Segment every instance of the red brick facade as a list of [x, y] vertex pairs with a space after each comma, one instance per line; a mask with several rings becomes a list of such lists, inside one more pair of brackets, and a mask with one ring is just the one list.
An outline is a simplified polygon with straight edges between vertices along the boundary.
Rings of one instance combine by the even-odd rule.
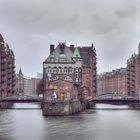
[[129, 60], [128, 58], [127, 65], [127, 91], [128, 95], [137, 97], [137, 98], [139, 97], [140, 87], [140, 45], [139, 43], [138, 50], [138, 56], [137, 54], [133, 54]]
[[[91, 97], [95, 97], [97, 92], [97, 68], [96, 63], [97, 65], [96, 51], [93, 45], [93, 43], [91, 46], [87, 47], [78, 47], [78, 49], [82, 58], [82, 89], [84, 97], [85, 98]], [[74, 46], [71, 46], [70, 49], [74, 51], [75, 50]]]
[[5, 43], [3, 38], [0, 33], [0, 97], [5, 97], [13, 95], [15, 92], [16, 77], [15, 72], [15, 59], [13, 51], [9, 48], [8, 44], [6, 42]]
[[121, 68], [121, 69], [114, 70], [111, 72], [107, 72], [102, 75], [99, 75], [97, 79], [97, 83], [98, 91], [97, 90], [98, 95], [100, 95], [110, 93], [117, 93], [125, 95], [127, 94], [127, 77], [126, 70], [125, 68]]

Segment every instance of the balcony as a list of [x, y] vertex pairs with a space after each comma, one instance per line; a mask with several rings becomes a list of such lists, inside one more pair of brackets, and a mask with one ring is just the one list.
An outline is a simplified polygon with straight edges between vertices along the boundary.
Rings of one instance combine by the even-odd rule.
[[17, 80], [13, 79], [12, 78], [12, 82], [15, 82]]
[[12, 66], [12, 68], [15, 68], [15, 66]]
[[15, 93], [15, 90], [12, 90], [12, 93]]
[[12, 64], [12, 62], [10, 61], [8, 61], [7, 64]]
[[13, 78], [17, 77], [16, 76], [13, 72], [12, 77]]
[[5, 89], [1, 89], [2, 92], [6, 90]]
[[16, 86], [16, 84], [12, 84], [12, 88]]
[[3, 77], [5, 77], [6, 73], [2, 72], [1, 75]]
[[11, 73], [12, 72], [7, 72], [7, 75], [10, 75]]
[[11, 84], [11, 82], [8, 82], [7, 85], [10, 86]]
[[3, 84], [6, 80], [2, 78], [1, 81]]
[[2, 66], [3, 65], [7, 63], [5, 61], [1, 61]]
[[11, 90], [12, 89], [7, 89], [7, 92], [10, 92]]
[[8, 81], [9, 80], [13, 79], [11, 77], [7, 77]]
[[134, 79], [135, 75], [134, 74], [130, 76], [132, 76]]
[[1, 56], [2, 59], [6, 59], [6, 56], [4, 55]]
[[1, 68], [1, 71], [5, 71], [6, 69], [5, 68]]

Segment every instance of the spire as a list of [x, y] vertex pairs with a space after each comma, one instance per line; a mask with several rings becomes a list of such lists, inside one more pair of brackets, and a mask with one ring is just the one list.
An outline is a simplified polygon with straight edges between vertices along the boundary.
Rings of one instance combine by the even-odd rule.
[[96, 51], [93, 43], [92, 41], [91, 47], [96, 54]]
[[81, 56], [77, 47], [76, 48], [72, 57], [73, 58], [81, 58]]
[[140, 43], [139, 41], [138, 50], [139, 55], [140, 53]]
[[21, 68], [20, 67], [19, 74], [17, 75], [21, 76], [20, 75], [24, 76], [23, 75]]
[[0, 42], [4, 42], [4, 40], [1, 34], [0, 35]]
[[94, 48], [94, 46], [93, 41], [91, 47]]

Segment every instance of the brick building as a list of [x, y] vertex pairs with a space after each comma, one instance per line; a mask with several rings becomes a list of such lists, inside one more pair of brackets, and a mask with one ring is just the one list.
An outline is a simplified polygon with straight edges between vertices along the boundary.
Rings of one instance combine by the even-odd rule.
[[[85, 98], [94, 97], [96, 96], [97, 90], [97, 69], [96, 65], [97, 63], [96, 52], [95, 48], [92, 43], [92, 45], [91, 46], [85, 47], [78, 47], [78, 49], [80, 53], [82, 60], [82, 92]], [[71, 45], [70, 48], [71, 51], [72, 49], [73, 53], [75, 49], [73, 45]]]
[[24, 76], [21, 69], [20, 68], [18, 75], [17, 73], [16, 86], [16, 90], [17, 94], [25, 94], [23, 93], [28, 94], [37, 94], [37, 91], [38, 85], [41, 80], [42, 79], [36, 78], [32, 78]]
[[15, 86], [16, 82], [15, 67], [15, 57], [13, 52], [9, 47], [8, 45], [4, 40], [1, 34], [0, 35], [0, 97], [4, 97], [13, 95], [14, 93], [15, 95]]
[[114, 70], [111, 72], [105, 72], [104, 74], [98, 75], [97, 82], [97, 87], [98, 91], [97, 89], [98, 95], [100, 95], [110, 93], [117, 93], [125, 95], [127, 94], [127, 75], [126, 68], [122, 68]]
[[128, 95], [137, 97], [138, 99], [140, 96], [140, 45], [139, 43], [138, 50], [138, 54], [132, 54], [131, 58], [127, 60], [127, 91]]
[[[44, 68], [44, 73], [43, 71], [44, 76], [44, 80], [46, 79], [45, 76], [49, 77], [48, 78], [48, 81], [54, 81], [52, 80], [62, 79], [64, 80], [73, 82], [79, 85], [82, 89], [83, 95], [88, 96], [95, 96], [96, 94], [97, 89], [96, 68], [96, 51], [93, 45], [93, 43], [91, 46], [87, 47], [76, 47], [75, 49], [74, 45], [72, 45], [69, 47], [66, 46], [65, 43], [59, 43], [59, 45], [55, 48], [54, 49], [54, 45], [50, 45], [50, 55], [43, 64]], [[61, 48], [62, 46], [63, 48], [63, 49]]]
[[[62, 102], [66, 102], [62, 99], [68, 100], [72, 100], [73, 102], [72, 103], [74, 104], [74, 100], [76, 102], [75, 105], [72, 105], [74, 108], [72, 110], [79, 107], [80, 106], [76, 107], [79, 103], [81, 97], [86, 98], [95, 96], [96, 92], [96, 53], [95, 49], [92, 43], [92, 46], [88, 47], [77, 47], [75, 48], [73, 44], [69, 47], [64, 43], [59, 43], [56, 49], [54, 45], [50, 45], [50, 54], [48, 58], [43, 62], [43, 71], [44, 91], [44, 96], [47, 100], [49, 103], [48, 99], [51, 99], [53, 97], [54, 91], [57, 97], [57, 100], [61, 99], [61, 103]], [[66, 106], [62, 106], [64, 107], [59, 107], [64, 111]], [[71, 107], [70, 103], [66, 105], [71, 108]], [[64, 85], [62, 84], [63, 82], [65, 86], [61, 87], [60, 85]], [[50, 96], [50, 98], [48, 97], [46, 96]], [[43, 107], [46, 108], [46, 106]], [[69, 90], [72, 89], [74, 90]], [[66, 98], [61, 98], [64, 97]], [[45, 110], [47, 109], [42, 109]]]

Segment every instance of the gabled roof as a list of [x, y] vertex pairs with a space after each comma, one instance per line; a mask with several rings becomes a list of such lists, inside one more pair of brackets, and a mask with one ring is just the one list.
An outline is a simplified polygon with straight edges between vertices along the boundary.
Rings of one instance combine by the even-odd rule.
[[81, 58], [81, 56], [79, 52], [78, 48], [76, 48], [72, 57], [73, 58]]
[[66, 59], [66, 63], [74, 63], [73, 59], [72, 61], [73, 52], [68, 48], [70, 47], [67, 47], [65, 43], [59, 43], [58, 45], [54, 50], [48, 57], [45, 61], [45, 63], [50, 63], [48, 62], [54, 63], [52, 62], [57, 63], [55, 62], [59, 63], [60, 61], [60, 59]]

